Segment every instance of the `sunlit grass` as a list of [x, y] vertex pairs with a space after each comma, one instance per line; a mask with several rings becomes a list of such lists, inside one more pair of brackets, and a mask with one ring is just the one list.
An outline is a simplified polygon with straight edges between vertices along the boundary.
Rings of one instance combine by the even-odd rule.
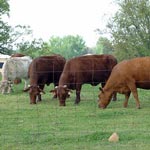
[[[35, 105], [29, 105], [29, 97], [27, 93], [23, 93], [21, 89], [23, 89], [23, 84], [20, 85], [16, 85], [14, 89], [14, 93], [7, 95], [0, 95], [0, 149], [5, 150], [10, 150], [30, 149], [41, 150], [45, 149], [50, 150], [71, 150], [75, 149], [82, 150], [117, 150], [119, 149], [124, 150], [128, 149], [129, 150], [148, 150], [150, 145], [150, 131], [149, 127], [150, 125], [149, 114], [150, 102], [149, 104], [150, 95], [149, 91], [143, 90], [139, 90], [139, 95], [142, 109], [136, 109], [135, 102], [132, 96], [129, 101], [129, 107], [125, 109], [123, 106], [124, 95], [118, 95], [118, 101], [110, 103], [107, 109], [103, 110], [99, 109], [97, 105], [98, 96], [98, 87], [92, 87], [88, 85], [84, 85], [81, 95], [81, 101], [78, 106], [74, 106], [75, 92], [71, 95], [71, 98], [67, 100], [66, 107], [59, 107], [58, 100], [53, 100], [52, 97], [48, 91], [53, 88], [53, 85], [46, 87], [46, 93], [43, 97], [43, 101]], [[108, 140], [109, 136], [114, 132], [117, 132], [119, 134], [120, 138], [119, 142], [115, 143], [109, 143]]]

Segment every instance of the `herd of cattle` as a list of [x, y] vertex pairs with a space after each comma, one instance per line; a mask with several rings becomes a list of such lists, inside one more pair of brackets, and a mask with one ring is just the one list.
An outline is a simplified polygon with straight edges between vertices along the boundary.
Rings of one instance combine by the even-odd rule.
[[[93, 87], [101, 83], [100, 92], [98, 96], [99, 97], [98, 106], [101, 108], [106, 108], [109, 103], [111, 99], [116, 100], [116, 94], [121, 93], [125, 95], [124, 107], [127, 107], [129, 98], [131, 93], [132, 93], [136, 102], [137, 108], [140, 108], [140, 104], [137, 91], [137, 88], [150, 89], [150, 57], [142, 57], [134, 58], [129, 60], [125, 60], [117, 64], [117, 60], [114, 56], [105, 54], [101, 55], [86, 55], [73, 58], [69, 60], [65, 60], [65, 58], [60, 55], [43, 56], [33, 59], [32, 60], [29, 56], [25, 56], [21, 54], [15, 54], [10, 57], [4, 64], [2, 68], [2, 79], [0, 83], [0, 91], [2, 94], [11, 92], [13, 83], [17, 79], [24, 79], [25, 83], [24, 90], [22, 91], [29, 93], [30, 101], [31, 104], [36, 104], [37, 102], [42, 100], [41, 93], [45, 93], [44, 90], [44, 86], [53, 83], [55, 87], [54, 89], [50, 91], [54, 94], [54, 98], [58, 97], [60, 106], [66, 106], [66, 100], [70, 95], [71, 90], [76, 90], [76, 95], [75, 104], [78, 104], [80, 101], [80, 95], [81, 89], [83, 84], [91, 84]], [[30, 83], [28, 87], [28, 79]]]

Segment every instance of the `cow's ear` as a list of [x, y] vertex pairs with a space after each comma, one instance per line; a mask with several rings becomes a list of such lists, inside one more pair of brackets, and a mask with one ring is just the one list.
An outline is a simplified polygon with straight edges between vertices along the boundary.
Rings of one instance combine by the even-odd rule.
[[104, 93], [103, 88], [99, 87], [99, 90], [103, 93]]
[[45, 94], [45, 92], [41, 89], [39, 88], [41, 94]]
[[63, 88], [67, 89], [67, 85], [63, 85]]
[[23, 92], [28, 92], [30, 89], [30, 87], [29, 87], [25, 89], [24, 88]]

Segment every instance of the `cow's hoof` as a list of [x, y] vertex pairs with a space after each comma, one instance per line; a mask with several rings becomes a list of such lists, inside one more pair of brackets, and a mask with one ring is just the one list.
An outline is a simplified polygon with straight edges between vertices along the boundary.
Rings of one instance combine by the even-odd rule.
[[139, 106], [137, 106], [137, 109], [141, 109], [141, 107]]
[[66, 104], [61, 104], [58, 106], [66, 106]]
[[80, 104], [75, 102], [74, 105], [78, 105]]
[[30, 102], [30, 104], [36, 104], [36, 102]]

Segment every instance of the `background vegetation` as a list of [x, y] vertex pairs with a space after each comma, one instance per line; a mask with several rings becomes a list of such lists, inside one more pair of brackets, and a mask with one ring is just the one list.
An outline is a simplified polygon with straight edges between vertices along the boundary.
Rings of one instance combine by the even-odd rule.
[[[106, 24], [105, 32], [100, 29], [95, 29], [99, 34], [99, 38], [95, 47], [87, 47], [85, 42], [83, 38], [79, 35], [74, 36], [72, 35], [67, 35], [63, 37], [55, 37], [54, 35], [50, 35], [50, 38], [48, 42], [46, 42], [41, 39], [35, 39], [31, 38], [32, 33], [32, 29], [28, 26], [21, 25], [17, 25], [14, 27], [9, 26], [7, 22], [4, 21], [3, 16], [9, 16], [9, 5], [8, 0], [0, 0], [0, 53], [9, 54], [18, 52], [32, 56], [34, 58], [41, 55], [49, 55], [54, 53], [58, 53], [62, 55], [68, 59], [74, 57], [88, 53], [97, 54], [112, 54], [116, 56], [119, 61], [135, 57], [146, 56], [150, 55], [150, 0], [129, 0], [131, 1], [123, 0], [118, 0], [112, 1], [118, 6], [118, 10], [115, 15], [110, 18]], [[30, 40], [26, 37], [30, 37]]]

